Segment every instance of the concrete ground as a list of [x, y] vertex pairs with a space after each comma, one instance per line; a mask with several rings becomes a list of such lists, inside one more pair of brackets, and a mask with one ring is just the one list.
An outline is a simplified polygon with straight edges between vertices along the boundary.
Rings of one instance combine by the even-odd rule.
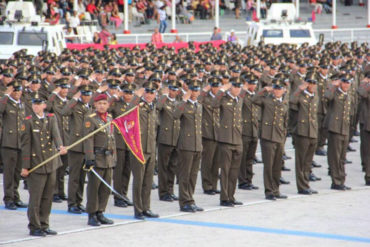
[[[114, 225], [106, 227], [91, 227], [87, 225], [87, 215], [75, 215], [67, 213], [67, 203], [54, 203], [50, 220], [51, 228], [59, 232], [58, 236], [42, 238], [31, 237], [28, 235], [26, 210], [9, 211], [0, 206], [0, 245], [5, 244], [9, 246], [104, 246], [114, 245], [139, 246], [224, 246], [228, 245], [239, 246], [245, 245], [254, 246], [361, 246], [370, 245], [370, 216], [369, 212], [370, 196], [370, 187], [364, 186], [364, 182], [359, 153], [359, 143], [350, 144], [358, 151], [348, 153], [346, 157], [354, 163], [346, 165], [347, 178], [346, 185], [353, 187], [351, 191], [341, 192], [330, 190], [331, 179], [327, 174], [327, 157], [318, 156], [314, 159], [324, 167], [314, 169], [314, 173], [323, 180], [311, 183], [311, 187], [319, 191], [318, 195], [306, 196], [298, 195], [296, 190], [294, 170], [294, 151], [289, 137], [286, 146], [286, 153], [293, 158], [285, 163], [292, 171], [282, 173], [284, 178], [290, 181], [290, 185], [281, 185], [281, 192], [288, 195], [288, 199], [271, 202], [264, 199], [262, 175], [263, 164], [254, 165], [255, 176], [254, 183], [260, 190], [248, 191], [237, 189], [236, 198], [245, 204], [234, 208], [219, 207], [219, 195], [211, 196], [203, 194], [199, 174], [195, 195], [195, 199], [198, 206], [204, 207], [205, 212], [191, 213], [181, 213], [177, 202], [163, 202], [158, 200], [157, 190], [152, 190], [152, 210], [161, 215], [159, 219], [140, 221], [133, 219], [133, 207], [123, 208], [113, 207], [113, 201], [111, 197], [105, 214], [115, 221]], [[28, 201], [28, 192], [20, 188], [21, 197], [24, 201]], [[260, 157], [259, 147], [256, 154]], [[179, 188], [175, 185], [176, 194]], [[4, 196], [1, 190], [0, 197]], [[129, 195], [131, 198], [131, 187]]]

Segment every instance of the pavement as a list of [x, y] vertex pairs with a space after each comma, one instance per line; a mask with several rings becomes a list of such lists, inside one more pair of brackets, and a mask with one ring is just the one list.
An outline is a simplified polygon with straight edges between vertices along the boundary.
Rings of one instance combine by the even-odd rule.
[[[286, 166], [293, 170], [286, 172], [282, 172], [283, 177], [291, 182], [289, 185], [281, 185], [281, 193], [288, 195], [288, 199], [271, 202], [264, 199], [262, 174], [263, 164], [255, 164], [254, 169], [255, 175], [253, 180], [255, 185], [259, 186], [259, 190], [249, 191], [237, 189], [235, 198], [245, 204], [232, 208], [219, 207], [219, 195], [212, 196], [203, 194], [199, 173], [194, 197], [197, 205], [204, 208], [205, 212], [189, 213], [180, 212], [178, 203], [158, 201], [158, 190], [152, 190], [151, 199], [151, 205], [152, 211], [160, 214], [160, 218], [141, 221], [133, 219], [133, 207], [123, 208], [114, 207], [111, 196], [105, 215], [115, 220], [115, 224], [110, 226], [94, 227], [87, 226], [87, 215], [74, 215], [67, 212], [67, 203], [53, 203], [52, 212], [50, 218], [50, 227], [58, 232], [57, 236], [42, 238], [28, 236], [26, 209], [13, 211], [5, 210], [3, 204], [0, 204], [0, 245], [13, 246], [86, 246], [90, 247], [115, 245], [120, 244], [128, 246], [225, 246], [230, 244], [237, 246], [297, 246], [370, 246], [370, 236], [369, 232], [370, 220], [369, 208], [370, 200], [370, 187], [364, 185], [364, 180], [361, 165], [358, 142], [350, 144], [358, 151], [347, 153], [347, 158], [354, 163], [346, 165], [346, 184], [352, 187], [351, 191], [338, 191], [330, 190], [331, 179], [327, 174], [327, 158], [322, 156], [315, 156], [314, 160], [323, 166], [319, 168], [314, 168], [314, 173], [323, 180], [311, 183], [311, 187], [319, 191], [317, 195], [305, 196], [297, 194], [295, 182], [294, 163], [294, 151], [289, 137], [286, 144], [286, 153], [293, 158], [286, 162]], [[28, 192], [21, 186], [19, 190], [23, 201], [28, 202]], [[260, 150], [258, 146], [257, 155], [260, 158]], [[175, 184], [175, 193], [179, 191]], [[131, 198], [131, 184], [129, 196]], [[4, 196], [1, 190], [0, 197]]]

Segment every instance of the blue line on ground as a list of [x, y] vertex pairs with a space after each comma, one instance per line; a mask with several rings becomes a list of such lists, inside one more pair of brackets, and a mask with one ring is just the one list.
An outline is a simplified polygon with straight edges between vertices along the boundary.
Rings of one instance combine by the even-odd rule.
[[[282, 235], [286, 235], [302, 237], [306, 237], [324, 239], [340, 240], [344, 241], [353, 242], [370, 243], [370, 238], [343, 235], [322, 233], [318, 232], [313, 232], [292, 230], [269, 228], [260, 227], [241, 225], [229, 224], [209, 222], [205, 222], [185, 220], [176, 219], [162, 218], [152, 219], [146, 218], [146, 221], [174, 224], [196, 226], [214, 228], [235, 230], [255, 232]], [[109, 218], [116, 219], [131, 220], [135, 217], [127, 215], [109, 214], [104, 214]], [[71, 214], [64, 210], [52, 210], [52, 214], [68, 215], [73, 216], [86, 216], [86, 213], [82, 214]], [[26, 212], [28, 210], [20, 208], [16, 211], [22, 211]], [[0, 210], [6, 210], [4, 206], [0, 206]]]

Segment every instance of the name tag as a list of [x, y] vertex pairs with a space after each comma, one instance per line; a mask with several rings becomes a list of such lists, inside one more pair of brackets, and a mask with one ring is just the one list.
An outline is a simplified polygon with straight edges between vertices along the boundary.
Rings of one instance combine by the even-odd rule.
[[33, 129], [33, 132], [40, 132], [40, 130], [38, 129]]

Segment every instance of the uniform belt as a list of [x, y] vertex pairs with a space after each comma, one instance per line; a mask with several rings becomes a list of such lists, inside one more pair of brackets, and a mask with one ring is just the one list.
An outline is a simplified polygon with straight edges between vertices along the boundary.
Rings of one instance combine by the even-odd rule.
[[103, 148], [94, 148], [94, 153], [96, 154], [111, 155], [113, 154], [113, 150], [111, 150]]

